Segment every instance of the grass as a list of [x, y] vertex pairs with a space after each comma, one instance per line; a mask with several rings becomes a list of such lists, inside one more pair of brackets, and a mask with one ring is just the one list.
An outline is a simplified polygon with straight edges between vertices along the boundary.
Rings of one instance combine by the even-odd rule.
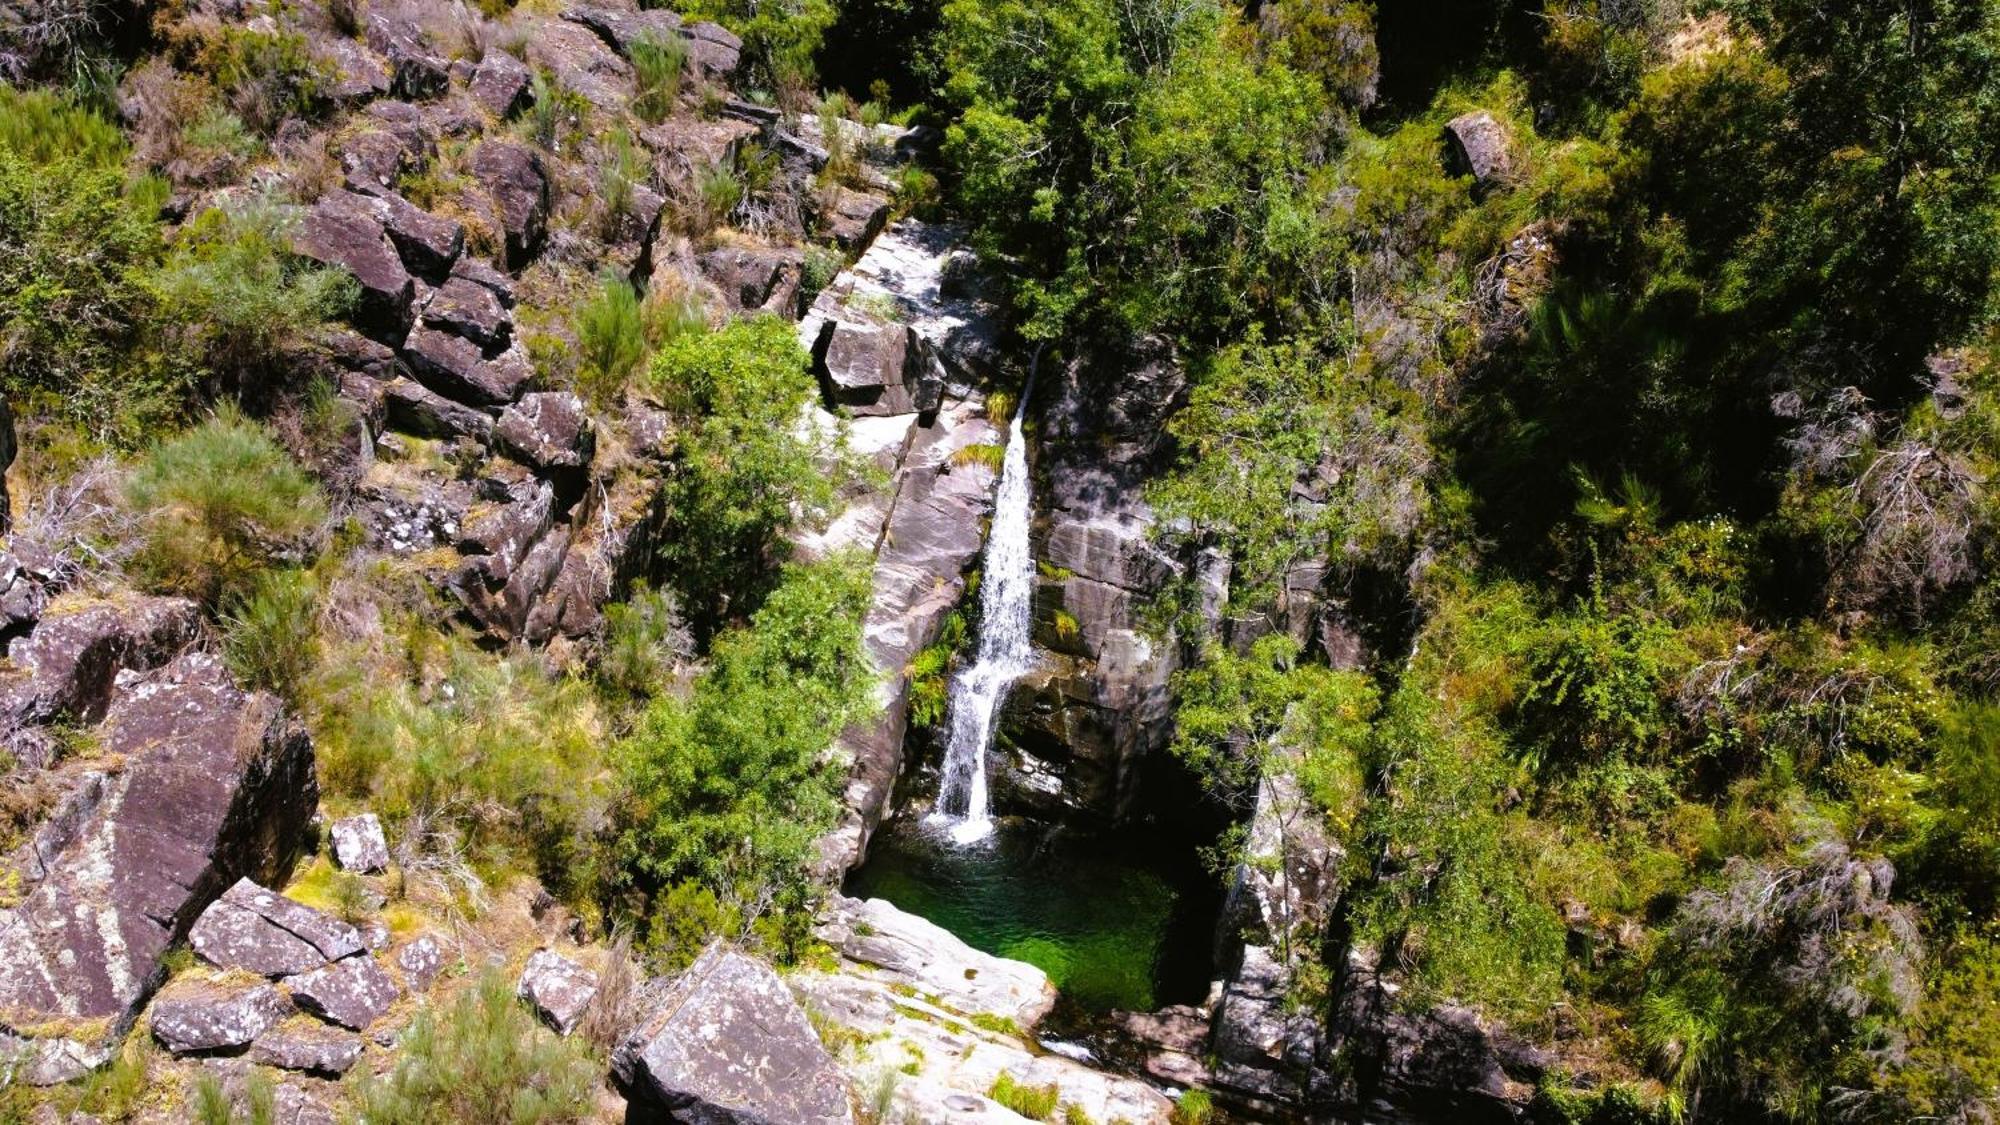
[[1056, 1110], [1060, 1095], [1058, 1087], [1052, 1084], [1041, 1086], [1029, 1086], [1015, 1079], [1011, 1073], [1002, 1071], [987, 1094], [995, 1102], [1023, 1117], [1038, 1121], [1048, 1121]]

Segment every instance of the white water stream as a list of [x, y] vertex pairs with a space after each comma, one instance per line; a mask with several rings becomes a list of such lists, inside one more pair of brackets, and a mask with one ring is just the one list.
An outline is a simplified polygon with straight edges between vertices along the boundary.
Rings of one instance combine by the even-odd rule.
[[981, 629], [974, 661], [952, 681], [949, 705], [949, 740], [935, 810], [925, 821], [942, 827], [956, 844], [970, 844], [992, 833], [986, 762], [996, 715], [1014, 681], [1034, 666], [1031, 638], [1031, 611], [1036, 572], [1028, 541], [1031, 510], [1023, 422], [1035, 375], [1032, 362], [1027, 385], [1010, 425], [992, 521], [984, 553], [981, 586]]

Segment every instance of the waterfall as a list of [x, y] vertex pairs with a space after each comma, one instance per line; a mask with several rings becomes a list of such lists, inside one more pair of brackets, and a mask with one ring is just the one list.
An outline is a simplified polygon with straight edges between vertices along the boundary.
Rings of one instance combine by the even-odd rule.
[[1023, 422], [1034, 380], [1035, 362], [1031, 362], [1027, 385], [1010, 425], [993, 518], [983, 557], [980, 633], [974, 661], [952, 682], [949, 705], [949, 740], [935, 810], [926, 821], [943, 826], [954, 841], [965, 845], [991, 833], [986, 762], [995, 716], [1013, 681], [1032, 668], [1031, 606], [1035, 585], [1034, 563], [1029, 549], [1030, 499]]

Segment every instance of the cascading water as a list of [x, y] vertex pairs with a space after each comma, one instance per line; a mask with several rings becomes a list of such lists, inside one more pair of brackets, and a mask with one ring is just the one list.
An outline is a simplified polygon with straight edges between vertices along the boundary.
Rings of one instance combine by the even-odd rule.
[[1012, 683], [1032, 668], [1031, 605], [1035, 585], [1034, 565], [1029, 546], [1030, 494], [1022, 421], [1033, 386], [1035, 362], [1031, 362], [1027, 386], [1010, 425], [994, 513], [983, 559], [981, 599], [981, 630], [974, 662], [954, 679], [949, 706], [949, 739], [935, 811], [925, 820], [943, 826], [953, 841], [962, 844], [976, 842], [992, 833], [987, 783], [986, 757], [996, 713]]

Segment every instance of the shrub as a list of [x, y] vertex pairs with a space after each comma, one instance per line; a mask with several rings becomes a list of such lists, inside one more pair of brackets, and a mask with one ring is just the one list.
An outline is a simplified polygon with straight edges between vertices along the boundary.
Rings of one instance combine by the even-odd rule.
[[166, 186], [156, 180], [129, 180], [123, 168], [128, 152], [115, 126], [46, 92], [22, 92], [0, 85], [0, 387], [19, 409], [59, 417], [83, 427], [100, 439], [126, 444], [163, 425], [182, 408], [189, 382], [187, 366], [166, 363], [142, 350], [154, 317], [151, 297], [140, 281], [162, 249], [156, 214]]
[[669, 591], [652, 591], [641, 587], [634, 590], [626, 601], [606, 606], [603, 648], [596, 667], [597, 680], [614, 696], [627, 699], [646, 699], [662, 690], [693, 653], [693, 643], [684, 626], [675, 600]]
[[651, 390], [682, 422], [673, 440], [677, 466], [667, 505], [676, 527], [666, 540], [666, 558], [685, 595], [685, 605], [698, 636], [709, 637], [723, 621], [752, 609], [787, 552], [782, 533], [800, 518], [813, 519], [831, 506], [836, 492], [817, 437], [801, 432], [801, 415], [814, 390], [792, 323], [771, 316], [734, 321], [718, 331], [669, 340], [654, 358], [649, 377]]
[[287, 117], [310, 115], [320, 108], [332, 79], [326, 64], [315, 57], [304, 34], [232, 23], [220, 26], [207, 36], [195, 53], [194, 68], [210, 76], [224, 94], [232, 110], [252, 129], [270, 136]]
[[253, 576], [278, 556], [296, 551], [304, 537], [320, 527], [325, 511], [317, 488], [262, 427], [226, 407], [200, 425], [154, 446], [140, 459], [126, 485], [126, 502], [143, 529], [143, 544], [134, 558], [135, 568], [156, 587], [197, 597], [210, 605], [220, 604], [225, 595], [246, 591]]
[[318, 662], [319, 640], [315, 620], [320, 591], [309, 573], [294, 569], [276, 569], [255, 576], [247, 589], [232, 598], [223, 616], [223, 648], [228, 664], [238, 680], [247, 685], [271, 690], [292, 699]]
[[398, 1064], [386, 1079], [363, 1080], [355, 1097], [359, 1118], [373, 1125], [458, 1125], [462, 1122], [503, 1119], [515, 1125], [553, 1125], [590, 1120], [598, 1067], [582, 1043], [559, 1037], [544, 1028], [515, 994], [506, 976], [498, 970], [489, 970], [446, 1006], [421, 1012], [399, 1044]]
[[309, 263], [290, 252], [290, 219], [274, 200], [262, 197], [205, 211], [181, 231], [165, 261], [146, 282], [184, 352], [219, 373], [241, 376], [272, 366], [286, 348], [329, 319], [345, 311], [359, 291], [349, 274]]
[[833, 737], [873, 703], [873, 673], [861, 647], [860, 622], [869, 594], [867, 566], [855, 557], [787, 568], [783, 580], [747, 625], [716, 640], [709, 665], [686, 698], [665, 695], [654, 702], [617, 755], [629, 795], [619, 845], [625, 868], [644, 890], [694, 880], [713, 891], [726, 912], [789, 911], [804, 905], [811, 845], [838, 817], [839, 771], [825, 754]]
[[1053, 1084], [1038, 1087], [1024, 1084], [1017, 1080], [1008, 1072], [1000, 1072], [988, 1093], [991, 1099], [1019, 1115], [1037, 1121], [1046, 1121], [1054, 1114], [1060, 1095], [1058, 1087]]
[[676, 33], [664, 39], [643, 36], [632, 45], [629, 55], [636, 77], [636, 91], [632, 104], [633, 112], [645, 121], [657, 123], [671, 115], [681, 92], [688, 56], [687, 42]]
[[1173, 1125], [1208, 1125], [1214, 1118], [1212, 1098], [1205, 1090], [1185, 1089], [1178, 1097], [1172, 1115]]
[[727, 222], [744, 197], [744, 185], [735, 170], [725, 165], [712, 165], [701, 172], [697, 181], [693, 213], [690, 217], [693, 233], [703, 234]]
[[520, 119], [520, 128], [531, 142], [552, 152], [561, 152], [565, 143], [580, 133], [591, 106], [583, 96], [562, 83], [548, 72], [537, 70], [532, 83], [533, 101]]
[[621, 128], [613, 132], [607, 142], [599, 184], [603, 235], [607, 241], [616, 241], [623, 235], [627, 217], [632, 211], [637, 188], [646, 182], [650, 171], [648, 154], [644, 148], [635, 142], [629, 131]]

